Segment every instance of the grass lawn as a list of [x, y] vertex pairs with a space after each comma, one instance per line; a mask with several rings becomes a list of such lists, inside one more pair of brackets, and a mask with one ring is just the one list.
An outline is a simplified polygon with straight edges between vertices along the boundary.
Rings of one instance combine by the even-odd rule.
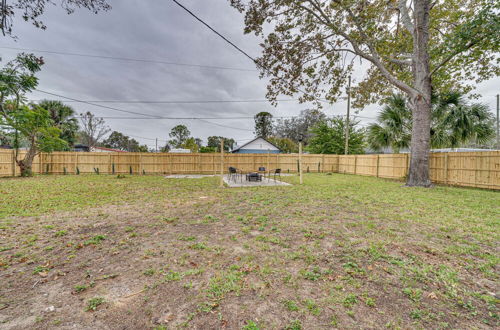
[[[499, 251], [500, 193], [486, 190], [444, 187], [430, 189], [404, 188], [397, 182], [368, 177], [337, 174], [308, 174], [304, 186], [218, 189], [218, 178], [188, 179], [166, 179], [160, 176], [136, 176], [120, 179], [114, 176], [42, 176], [26, 179], [0, 179], [0, 329], [52, 328], [95, 329], [154, 329], [197, 328], [259, 329], [382, 328], [397, 329], [420, 328], [485, 329], [499, 327]], [[297, 177], [285, 177], [286, 182], [297, 183]]]

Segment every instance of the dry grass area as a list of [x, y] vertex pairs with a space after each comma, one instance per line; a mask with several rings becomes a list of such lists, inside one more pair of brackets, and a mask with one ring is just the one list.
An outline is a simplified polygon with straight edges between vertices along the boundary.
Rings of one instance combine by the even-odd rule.
[[[500, 193], [484, 190], [444, 187], [429, 189], [402, 188], [401, 183], [373, 178], [338, 174], [311, 174], [305, 176], [305, 185], [250, 188], [217, 188], [217, 178], [177, 179], [149, 176], [118, 178], [111, 176], [43, 176], [27, 179], [0, 179], [0, 328], [5, 329], [173, 329], [177, 328], [210, 329], [319, 329], [324, 328], [357, 329], [361, 328], [482, 329], [499, 327], [499, 248]], [[297, 183], [297, 177], [285, 177], [286, 182]]]

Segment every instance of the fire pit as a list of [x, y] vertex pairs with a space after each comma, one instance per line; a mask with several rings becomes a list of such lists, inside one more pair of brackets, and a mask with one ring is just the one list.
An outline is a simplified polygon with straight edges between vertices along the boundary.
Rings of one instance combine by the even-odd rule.
[[255, 182], [262, 181], [262, 175], [258, 173], [254, 172], [250, 173], [249, 172], [246, 176], [246, 180], [250, 182]]

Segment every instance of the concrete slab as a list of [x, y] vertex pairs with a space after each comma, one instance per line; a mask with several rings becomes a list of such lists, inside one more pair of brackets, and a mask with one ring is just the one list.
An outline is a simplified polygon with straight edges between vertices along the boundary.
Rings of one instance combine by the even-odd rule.
[[234, 181], [235, 180], [229, 180], [229, 176], [228, 175], [224, 175], [224, 182], [230, 187], [251, 187], [272, 186], [291, 186], [291, 184], [277, 180], [272, 179], [262, 178], [262, 181], [261, 181], [253, 182], [255, 181], [250, 182], [246, 181], [244, 176], [242, 179], [238, 178]]

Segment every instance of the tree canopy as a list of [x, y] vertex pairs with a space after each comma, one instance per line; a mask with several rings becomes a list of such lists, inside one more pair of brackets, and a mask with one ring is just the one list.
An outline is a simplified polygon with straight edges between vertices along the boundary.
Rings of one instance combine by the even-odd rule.
[[142, 145], [136, 140], [122, 133], [115, 131], [113, 131], [102, 143], [104, 147], [121, 150], [131, 152], [147, 152], [149, 148], [145, 145]]
[[67, 142], [67, 151], [75, 144], [79, 129], [78, 120], [75, 116], [75, 110], [70, 106], [64, 104], [60, 101], [48, 100], [42, 100], [38, 105], [48, 111], [49, 115], [53, 122], [55, 126], [59, 128], [61, 132], [60, 138]]
[[41, 16], [44, 14], [47, 5], [54, 5], [58, 2], [68, 15], [72, 13], [78, 8], [85, 8], [97, 14], [99, 11], [112, 9], [106, 0], [61, 0], [57, 1], [51, 0], [17, 0], [9, 1], [3, 0], [0, 9], [0, 29], [5, 37], [7, 35], [12, 36], [13, 26], [16, 15], [20, 15], [23, 20], [27, 22], [31, 22], [35, 27], [45, 30], [47, 27], [45, 23], [41, 20]]
[[279, 119], [274, 123], [273, 132], [273, 137], [289, 139], [297, 144], [301, 139], [306, 146], [311, 136], [310, 129], [320, 122], [326, 119], [326, 115], [321, 110], [315, 109], [307, 109], [300, 112], [299, 116], [285, 119]]
[[[296, 1], [282, 0], [266, 1], [230, 0], [231, 5], [245, 14], [245, 33], [253, 33], [264, 38], [262, 56], [256, 61], [264, 77], [269, 75], [268, 96], [273, 102], [281, 94], [289, 95], [300, 94], [302, 101], [315, 101], [321, 106], [318, 98], [322, 97], [335, 102], [341, 94], [347, 78], [357, 64], [369, 65], [365, 75], [352, 89], [355, 105], [360, 107], [379, 100], [391, 94], [395, 88], [411, 93], [415, 92], [412, 77], [412, 61], [414, 50], [416, 8], [407, 0], [372, 1], [334, 0], [322, 1], [314, 0]], [[459, 88], [462, 92], [471, 90], [476, 83], [500, 74], [498, 55], [500, 48], [500, 33], [499, 2], [492, 0], [475, 0], [439, 1], [433, 2], [428, 8], [430, 17], [429, 36], [429, 50], [432, 81], [435, 90], [446, 91]]]
[[[320, 122], [316, 126], [311, 129], [312, 136], [306, 150], [312, 153], [319, 154], [345, 154], [345, 135], [346, 121], [341, 117], [333, 117]], [[364, 131], [356, 127], [359, 122], [351, 121], [349, 125], [349, 147], [348, 154], [364, 154]]]
[[103, 118], [97, 117], [91, 112], [87, 112], [80, 115], [81, 129], [79, 138], [82, 143], [89, 147], [94, 147], [99, 145], [102, 141], [105, 136], [110, 132], [110, 128], [106, 124]]
[[[38, 81], [36, 74], [40, 71], [43, 64], [43, 60], [31, 54], [19, 54], [14, 60], [6, 64], [0, 71], [0, 126], [4, 126], [12, 128], [16, 132], [15, 136], [17, 141], [17, 133], [21, 134], [27, 141], [28, 145], [28, 150], [23, 159], [18, 160], [16, 155], [16, 162], [20, 167], [22, 176], [32, 176], [32, 163], [35, 156], [41, 151], [51, 151], [65, 148], [68, 144], [60, 138], [61, 131], [54, 123], [50, 115], [48, 110], [34, 104], [28, 105], [24, 104], [25, 98], [25, 93], [29, 92], [36, 88]], [[18, 145], [16, 140], [15, 144], [16, 150]]]
[[207, 142], [207, 148], [211, 148], [215, 151], [220, 152], [220, 149], [221, 139], [224, 139], [224, 151], [229, 152], [227, 151], [231, 151], [234, 147], [236, 143], [234, 139], [218, 136], [209, 136]]
[[171, 129], [171, 133], [170, 131], [169, 136], [171, 139], [168, 143], [172, 148], [182, 148], [182, 146], [190, 136], [191, 133], [188, 128], [184, 125], [177, 125]]
[[299, 149], [298, 143], [288, 138], [274, 137], [268, 137], [267, 140], [279, 148], [282, 153], [298, 153]]
[[254, 116], [255, 124], [255, 132], [254, 132], [256, 137], [261, 137], [266, 138], [272, 135], [273, 129], [273, 116], [271, 113], [267, 112], [260, 112]]

